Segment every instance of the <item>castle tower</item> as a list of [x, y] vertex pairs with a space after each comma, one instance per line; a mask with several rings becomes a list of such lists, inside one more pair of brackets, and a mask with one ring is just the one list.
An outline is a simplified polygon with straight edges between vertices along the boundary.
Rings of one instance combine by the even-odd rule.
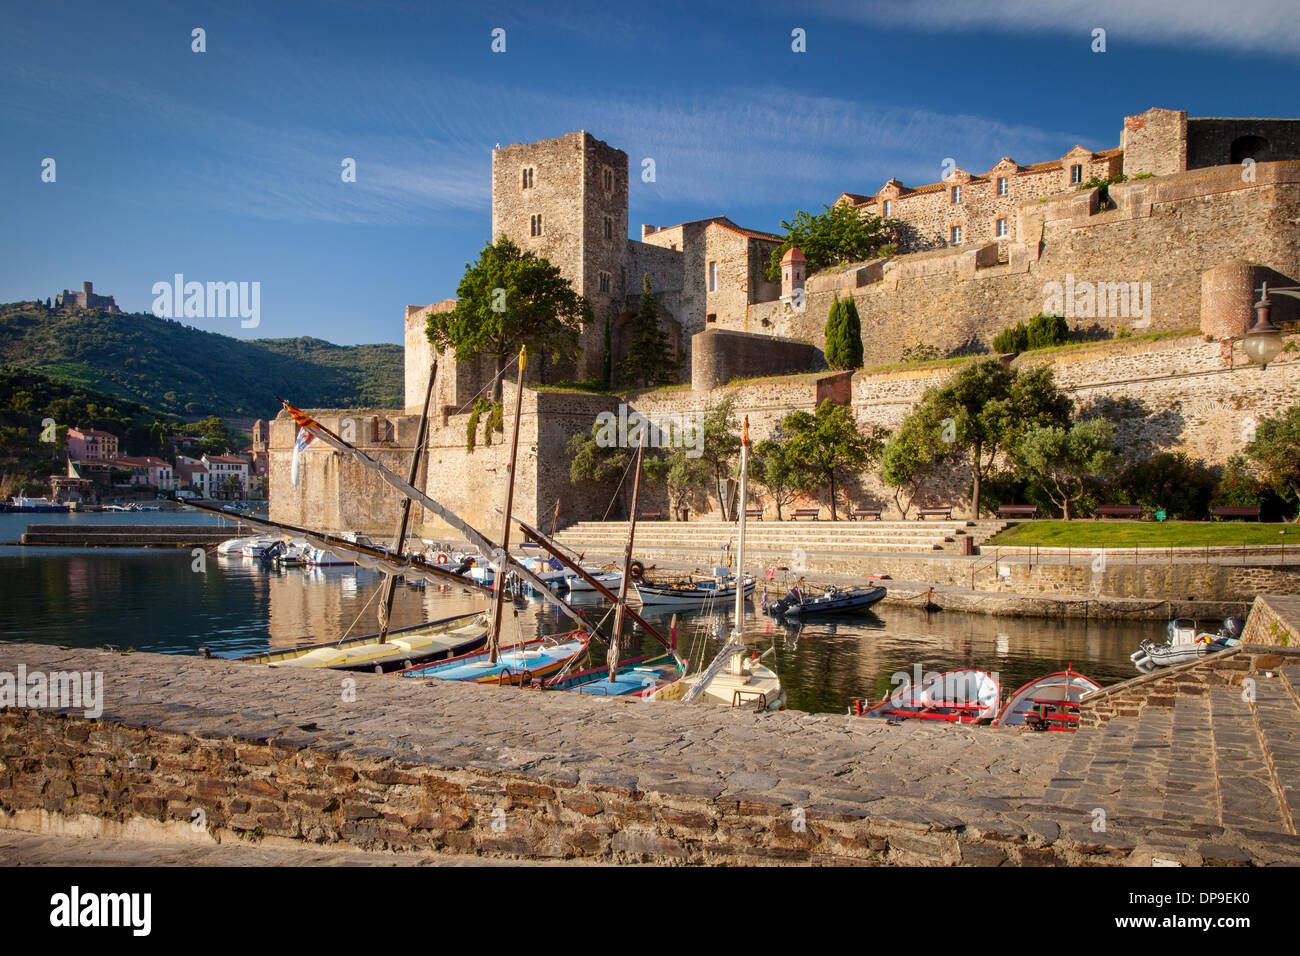
[[600, 375], [606, 318], [614, 319], [625, 309], [628, 244], [628, 155], [581, 130], [558, 138], [494, 149], [492, 168], [492, 240], [506, 235], [522, 249], [543, 257], [559, 268], [575, 289], [591, 306], [594, 321], [584, 328], [581, 339], [583, 353], [573, 374], [579, 379]]
[[806, 259], [800, 249], [792, 246], [784, 255], [781, 262], [781, 301], [790, 302], [796, 290], [803, 290], [805, 286]]

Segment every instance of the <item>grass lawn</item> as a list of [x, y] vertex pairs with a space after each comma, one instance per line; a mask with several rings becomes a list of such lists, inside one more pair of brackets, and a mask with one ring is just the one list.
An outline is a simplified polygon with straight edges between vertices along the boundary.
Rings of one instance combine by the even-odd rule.
[[[1013, 525], [987, 541], [986, 546], [1013, 546], [1036, 545], [1054, 547], [1180, 547], [1295, 544], [1300, 549], [1300, 526], [1249, 521], [1171, 521], [1167, 522], [1077, 519], [1068, 522], [1061, 520], [1035, 520]], [[1288, 530], [1285, 536], [1278, 533], [1284, 529]]]

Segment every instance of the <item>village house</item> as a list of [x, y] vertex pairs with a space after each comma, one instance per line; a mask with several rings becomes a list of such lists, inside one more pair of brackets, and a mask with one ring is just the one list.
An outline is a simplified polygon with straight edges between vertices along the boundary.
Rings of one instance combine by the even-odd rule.
[[67, 429], [67, 455], [74, 460], [114, 459], [119, 455], [119, 441], [117, 436], [105, 431], [74, 426]]

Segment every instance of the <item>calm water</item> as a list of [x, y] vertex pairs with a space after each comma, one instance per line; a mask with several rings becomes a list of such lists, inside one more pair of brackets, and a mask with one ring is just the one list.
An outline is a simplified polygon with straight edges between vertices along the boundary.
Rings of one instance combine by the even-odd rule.
[[[188, 550], [63, 549], [0, 547], [0, 638], [93, 647], [112, 645], [165, 653], [195, 654], [203, 646], [219, 656], [232, 657], [281, 646], [318, 642], [377, 631], [375, 607], [383, 576], [374, 570], [351, 568], [267, 570], [249, 559], [208, 555], [200, 572]], [[975, 666], [997, 673], [1005, 692], [1068, 663], [1104, 685], [1136, 675], [1128, 657], [1142, 639], [1164, 635], [1160, 622], [1094, 622], [999, 618], [878, 605], [875, 613], [788, 626], [759, 612], [757, 599], [749, 603], [745, 641], [761, 653], [775, 644], [774, 661], [794, 710], [842, 713], [853, 698], [878, 699], [892, 689], [891, 674]], [[485, 598], [460, 591], [400, 584], [394, 597], [394, 628], [486, 607]], [[178, 514], [0, 515], [0, 541], [17, 539], [28, 524], [60, 522], [206, 524], [217, 518], [188, 512]], [[713, 657], [731, 623], [728, 613], [679, 615], [678, 645], [694, 664]], [[507, 611], [506, 642], [568, 630], [568, 619], [535, 599]], [[626, 638], [625, 659], [639, 649], [652, 654], [659, 645], [638, 629]], [[598, 617], [609, 609], [603, 602], [588, 597], [584, 613]], [[671, 612], [644, 615], [667, 634]], [[603, 661], [605, 649], [593, 643], [593, 661]]]

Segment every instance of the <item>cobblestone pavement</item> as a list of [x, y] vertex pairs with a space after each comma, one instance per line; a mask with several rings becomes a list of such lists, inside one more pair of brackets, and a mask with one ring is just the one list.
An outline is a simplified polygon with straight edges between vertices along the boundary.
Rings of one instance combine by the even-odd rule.
[[[907, 863], [906, 851], [935, 863], [959, 847], [963, 862], [982, 862], [983, 844], [1006, 840], [1018, 846], [1013, 862], [1031, 862], [1030, 844], [1049, 862], [1075, 862], [1108, 853], [1111, 862], [1140, 862], [1160, 853], [1185, 863], [1300, 862], [1300, 842], [1278, 796], [1296, 791], [1300, 758], [1295, 728], [1300, 673], [1261, 682], [1261, 698], [1277, 708], [1274, 745], [1266, 755], [1251, 716], [1227, 698], [1180, 701], [1174, 711], [1154, 709], [1069, 735], [918, 722], [896, 724], [847, 716], [788, 712], [766, 715], [701, 705], [601, 700], [579, 695], [321, 671], [306, 672], [164, 655], [113, 653], [0, 642], [0, 670], [95, 670], [104, 672], [104, 722], [217, 739], [280, 743], [346, 758], [394, 761], [400, 766], [474, 771], [559, 787], [694, 800], [713, 805], [798, 808], [811, 820], [870, 820], [873, 827], [894, 828], [887, 859]], [[721, 839], [755, 836], [742, 822], [739, 833], [715, 833]], [[1105, 829], [1097, 829], [1097, 809], [1105, 814]]]

